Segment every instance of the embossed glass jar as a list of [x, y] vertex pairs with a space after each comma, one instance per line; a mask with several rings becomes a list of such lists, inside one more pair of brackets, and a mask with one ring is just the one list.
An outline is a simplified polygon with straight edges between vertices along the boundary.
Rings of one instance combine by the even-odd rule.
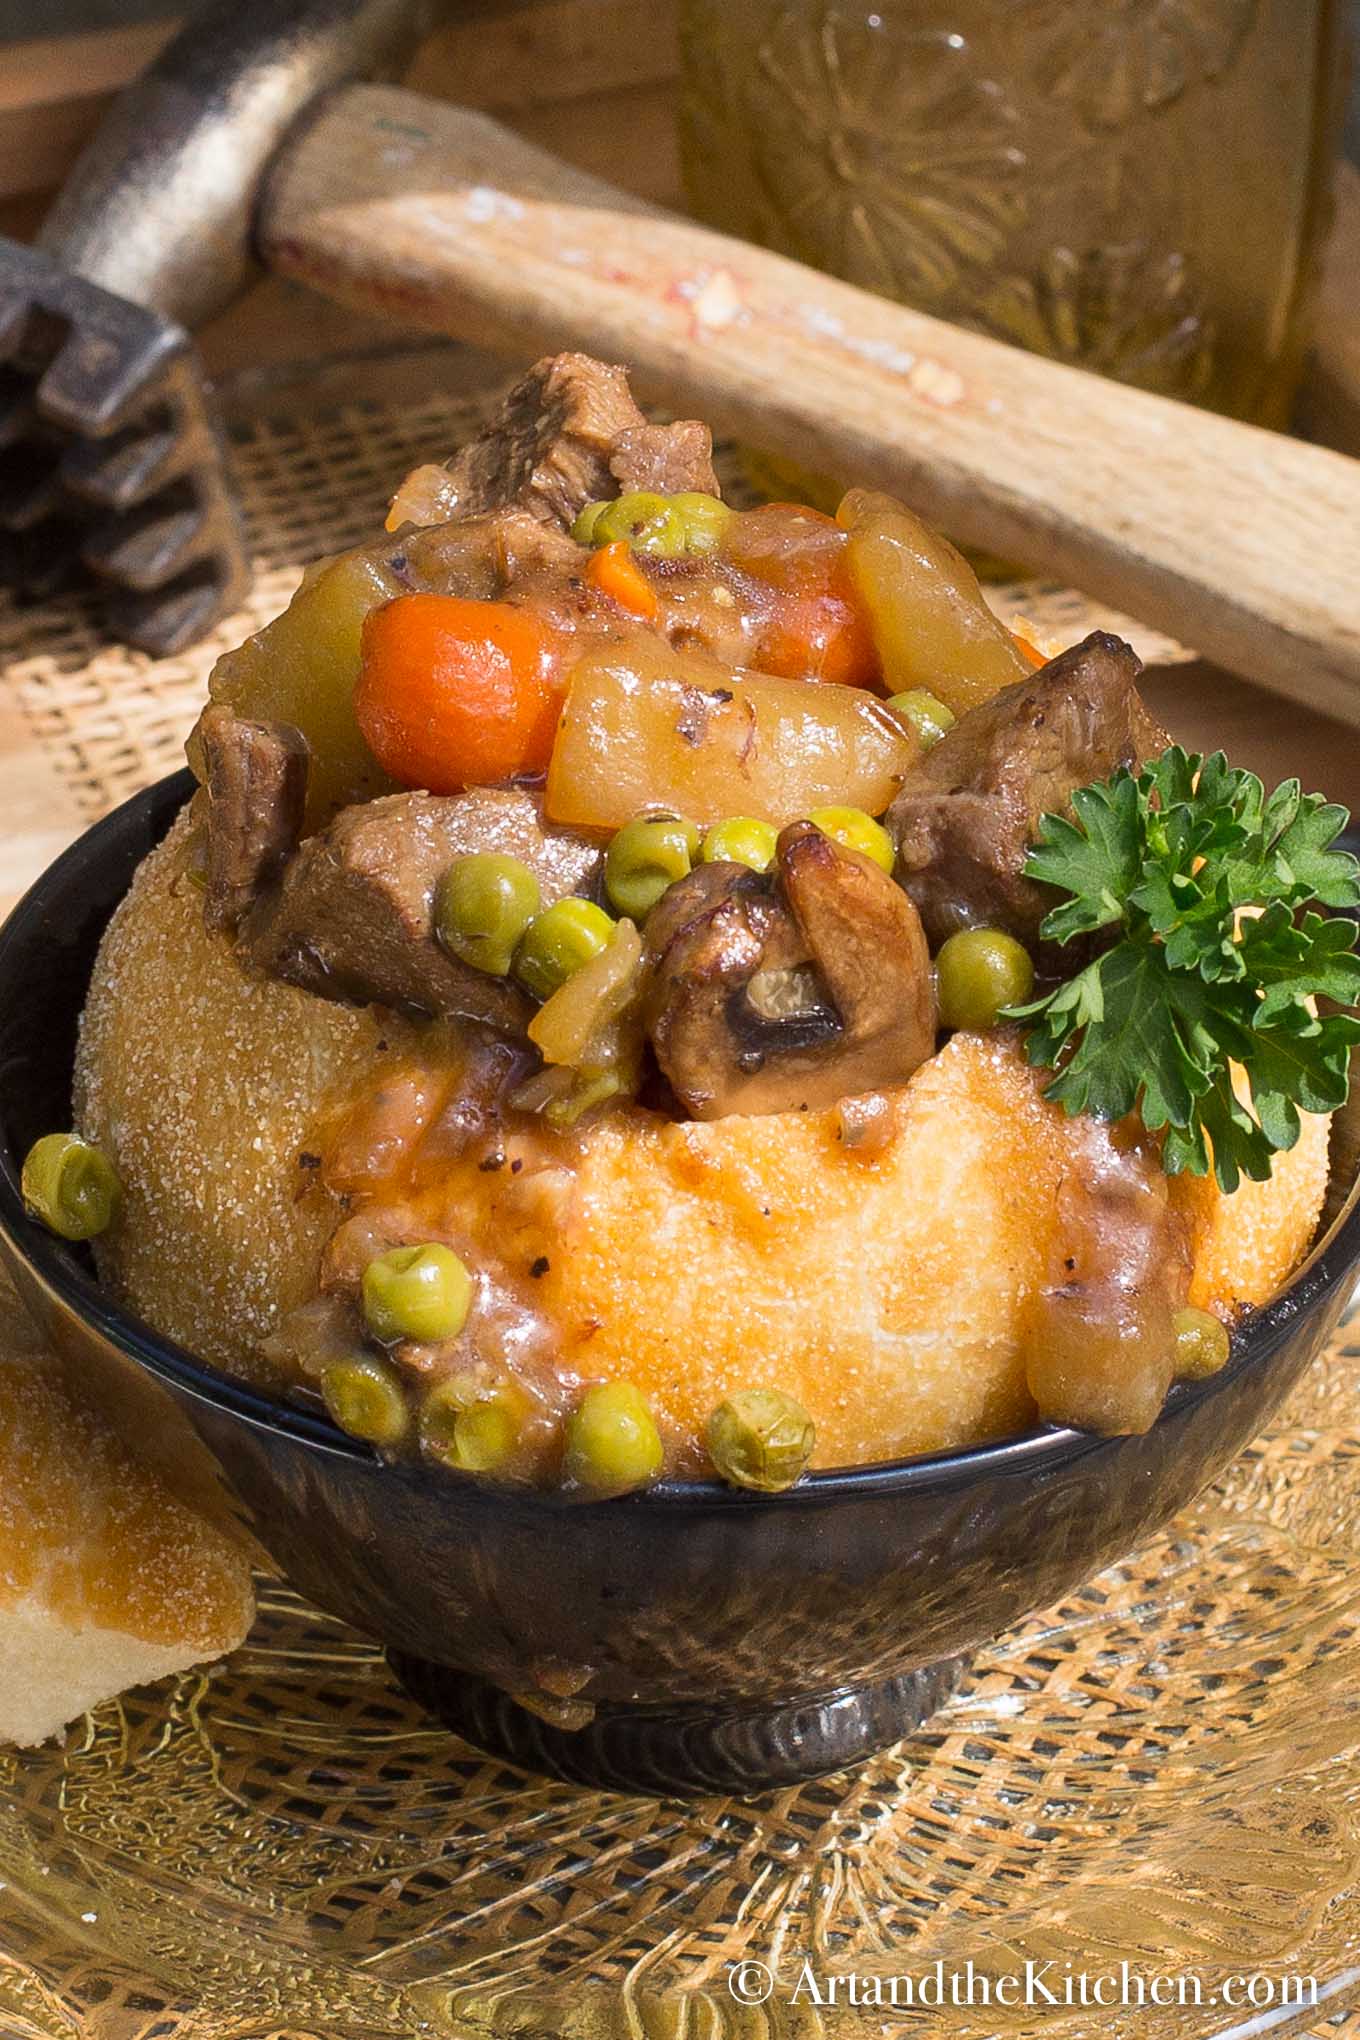
[[706, 221], [943, 317], [1140, 385], [1274, 425], [1285, 422], [1305, 343], [1307, 310], [1322, 236], [1340, 90], [1340, 20], [1330, 0], [791, 0], [682, 0], [682, 147], [690, 202]]

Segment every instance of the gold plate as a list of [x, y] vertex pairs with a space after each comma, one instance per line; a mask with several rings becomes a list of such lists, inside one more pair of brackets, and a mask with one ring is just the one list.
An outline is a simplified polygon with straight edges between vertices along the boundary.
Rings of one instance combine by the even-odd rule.
[[[57, 1748], [0, 1755], [0, 2014], [4, 2040], [467, 2040], [494, 2033], [544, 2040], [759, 2040], [759, 2036], [916, 2035], [967, 2040], [1040, 2032], [1052, 2040], [1203, 2040], [1222, 2033], [1360, 2036], [1360, 1434], [1360, 1342], [1354, 1321], [1266, 1436], [1172, 1530], [984, 1654], [962, 1692], [922, 1734], [855, 1773], [755, 1801], [661, 1802], [616, 1798], [525, 1779], [430, 1726], [393, 1684], [375, 1648], [271, 1585], [249, 1644], [218, 1671], [172, 1680], [98, 1709]], [[792, 1998], [808, 1963], [825, 2000], [829, 1978], [858, 1975], [861, 2001], [896, 1978], [967, 1972], [1019, 1976], [1033, 1960], [1057, 1992], [1066, 1974], [1201, 1979], [1202, 2005], [891, 2011]], [[1314, 1976], [1318, 2004], [1263, 2025], [1211, 2002], [1225, 1978]], [[731, 1990], [760, 1988], [755, 1962], [777, 1974], [769, 2000], [742, 2006]]]

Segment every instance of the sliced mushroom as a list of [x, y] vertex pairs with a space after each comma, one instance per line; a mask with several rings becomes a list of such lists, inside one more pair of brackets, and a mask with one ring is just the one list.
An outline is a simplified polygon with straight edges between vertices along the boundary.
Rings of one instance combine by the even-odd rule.
[[846, 1095], [902, 1083], [933, 1052], [937, 1026], [928, 950], [916, 910], [893, 880], [869, 859], [835, 844], [811, 823], [797, 822], [781, 832], [773, 874], [763, 876], [735, 864], [703, 864], [669, 891], [646, 924], [652, 975], [647, 1024], [657, 1060], [682, 1104], [697, 1119], [820, 1108]]

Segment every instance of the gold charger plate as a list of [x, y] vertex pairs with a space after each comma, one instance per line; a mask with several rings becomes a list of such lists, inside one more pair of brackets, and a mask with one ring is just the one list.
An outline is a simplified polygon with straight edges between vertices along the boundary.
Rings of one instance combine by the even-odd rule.
[[[760, 2036], [914, 2035], [969, 2040], [1041, 2032], [1055, 2040], [1243, 2040], [1265, 2032], [1360, 2040], [1360, 1339], [1341, 1337], [1270, 1432], [1167, 1534], [982, 1655], [960, 1696], [919, 1737], [854, 1774], [753, 1802], [654, 1803], [585, 1793], [523, 1778], [432, 1727], [397, 1690], [372, 1646], [268, 1583], [253, 1638], [226, 1666], [126, 1696], [74, 1727], [61, 1748], [0, 1753], [0, 2040], [605, 2040], [760, 2040]], [[259, 569], [250, 608], [187, 658], [157, 662], [102, 644], [88, 603], [0, 610], [0, 896], [15, 893], [80, 826], [177, 763], [213, 655], [283, 605], [304, 562], [371, 531], [397, 473], [462, 437], [485, 398], [426, 393], [280, 415], [259, 404], [237, 432], [237, 461]], [[918, 2006], [903, 2002], [904, 1981], [967, 1974], [1017, 1978], [1034, 1962], [1052, 1991], [1077, 1978], [1197, 1979], [1202, 2003]], [[1002, 606], [1065, 638], [1110, 618], [1067, 592], [1033, 583], [1001, 591]], [[1225, 1981], [1261, 1976], [1257, 2005], [1216, 2001]], [[1279, 2004], [1285, 1978], [1315, 1978], [1317, 2003]], [[1135, 631], [1145, 651], [1168, 662], [1178, 650]]]
[[[5, 2040], [596, 2040], [745, 2040], [898, 2034], [962, 2040], [1040, 2033], [1052, 2040], [1207, 2040], [1210, 2035], [1360, 2036], [1360, 1369], [1360, 1337], [1342, 1335], [1275, 1425], [1173, 1529], [982, 1654], [962, 1692], [919, 1736], [854, 1773], [754, 1801], [661, 1802], [610, 1797], [523, 1778], [432, 1726], [398, 1691], [374, 1647], [270, 1584], [250, 1642], [225, 1666], [125, 1696], [75, 1726], [63, 1747], [0, 1756], [0, 2028]], [[1031, 1961], [1058, 1995], [1067, 1976], [1099, 1978], [1198, 1979], [1202, 2003], [888, 2009], [890, 1978], [967, 1975], [1021, 1977]], [[1264, 2010], [1264, 1992], [1314, 1977], [1317, 2002]], [[1257, 2012], [1215, 2002], [1227, 1979], [1256, 1982]], [[825, 2003], [830, 1979], [854, 1975], [862, 2003]], [[808, 1964], [824, 2003], [793, 1997]]]

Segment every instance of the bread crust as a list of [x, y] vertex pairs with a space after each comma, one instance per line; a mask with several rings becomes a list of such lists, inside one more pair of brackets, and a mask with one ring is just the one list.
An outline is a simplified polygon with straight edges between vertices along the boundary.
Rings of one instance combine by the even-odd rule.
[[[714, 1405], [738, 1387], [775, 1384], [803, 1400], [818, 1428], [818, 1465], [864, 1462], [1000, 1436], [1033, 1420], [1022, 1355], [1025, 1317], [1051, 1263], [1057, 1184], [1077, 1153], [1069, 1120], [1047, 1103], [1013, 1036], [956, 1034], [890, 1101], [891, 1133], [866, 1156], [842, 1140], [838, 1110], [673, 1122], [629, 1108], [603, 1114], [588, 1135], [566, 1207], [554, 1206], [522, 1249], [547, 1261], [535, 1301], [558, 1322], [565, 1365], [585, 1379], [629, 1375], [682, 1435], [699, 1436]], [[297, 1195], [297, 1153], [325, 1108], [388, 1051], [417, 1052], [419, 1030], [248, 976], [223, 941], [204, 932], [198, 894], [179, 878], [180, 833], [149, 858], [104, 940], [81, 1035], [77, 1091], [81, 1129], [109, 1149], [126, 1187], [124, 1219], [102, 1245], [102, 1272], [117, 1292], [158, 1327], [217, 1365], [259, 1376], [258, 1340], [310, 1292], [334, 1209]], [[1279, 1158], [1271, 1180], [1226, 1198], [1210, 1180], [1176, 1183], [1194, 1224], [1193, 1302], [1225, 1312], [1267, 1300], [1306, 1250], [1321, 1210], [1327, 1175], [1327, 1121], [1308, 1119], [1296, 1150]]]
[[9, 1288], [0, 1281], [0, 1740], [34, 1744], [57, 1734], [78, 1714], [128, 1688], [221, 1656], [243, 1640], [255, 1613], [250, 1566], [245, 1552], [191, 1512], [140, 1464], [73, 1393]]

